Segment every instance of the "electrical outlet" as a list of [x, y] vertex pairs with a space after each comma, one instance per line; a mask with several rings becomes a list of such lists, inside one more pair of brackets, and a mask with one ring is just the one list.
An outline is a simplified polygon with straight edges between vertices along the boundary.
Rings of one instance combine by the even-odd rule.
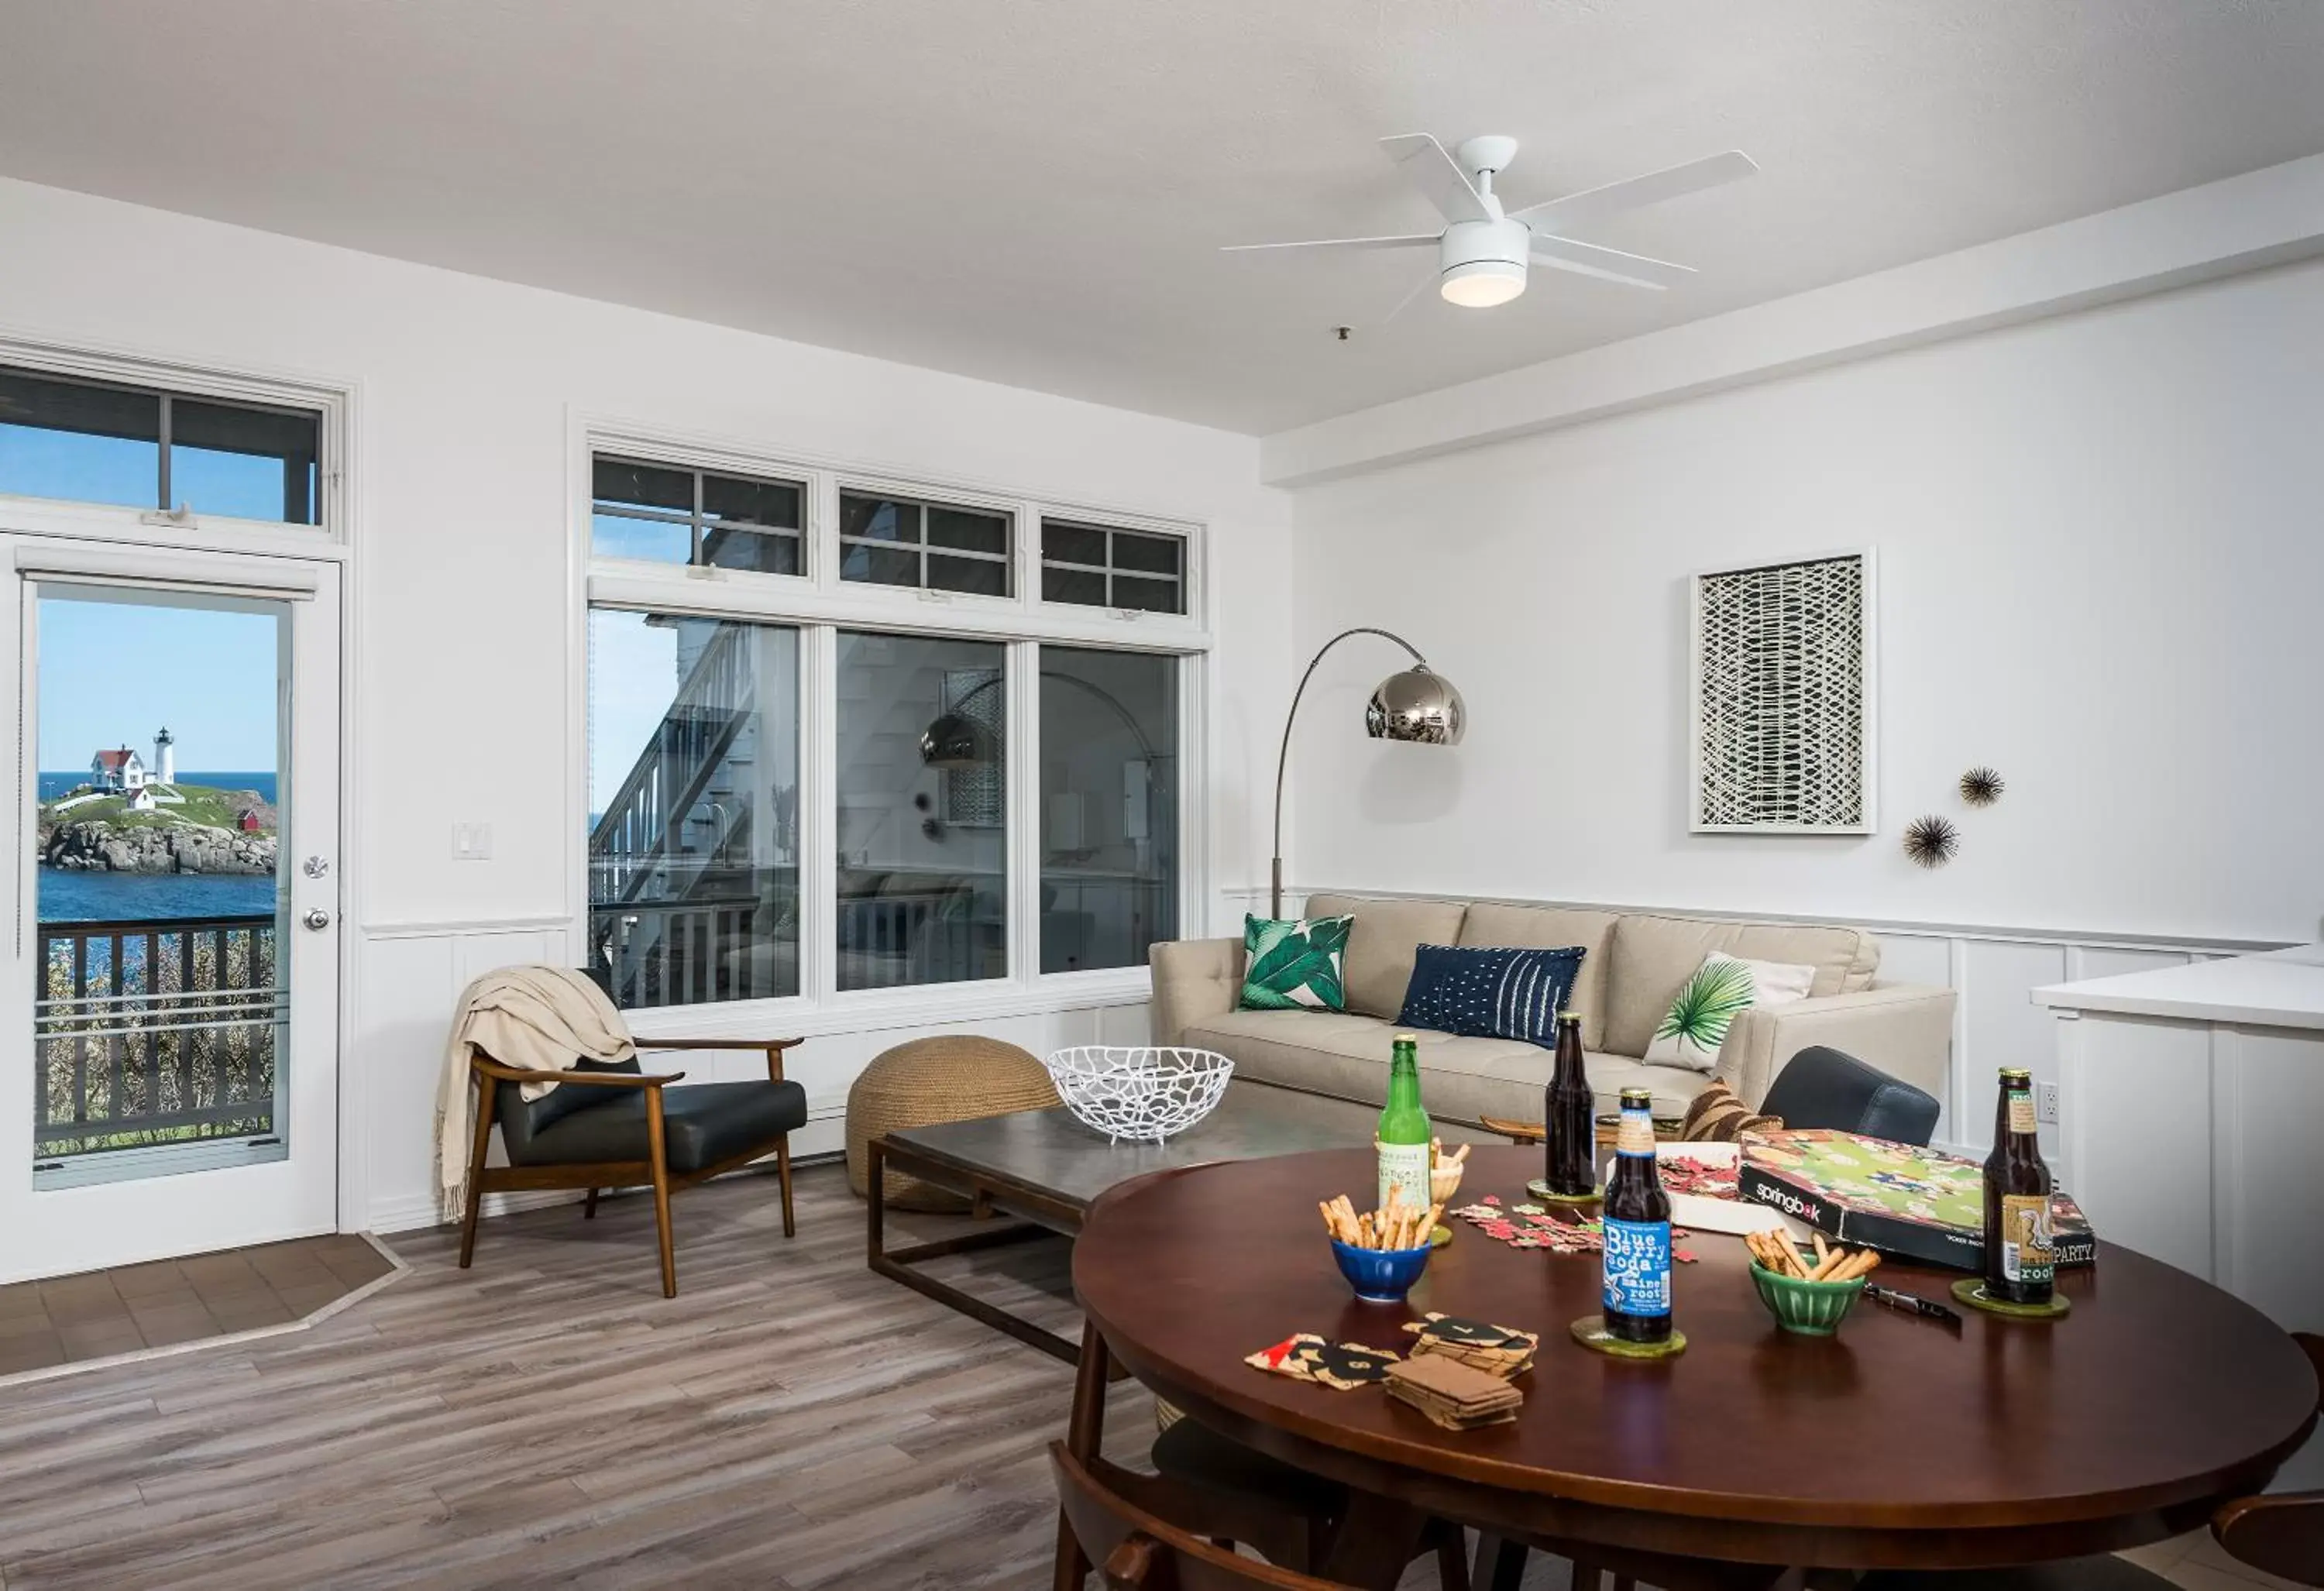
[[2036, 1083], [2036, 1115], [2038, 1124], [2059, 1125], [2061, 1114], [2061, 1101], [2060, 1084], [2053, 1081]]
[[492, 825], [488, 823], [456, 823], [453, 826], [452, 853], [454, 860], [489, 860], [492, 853]]

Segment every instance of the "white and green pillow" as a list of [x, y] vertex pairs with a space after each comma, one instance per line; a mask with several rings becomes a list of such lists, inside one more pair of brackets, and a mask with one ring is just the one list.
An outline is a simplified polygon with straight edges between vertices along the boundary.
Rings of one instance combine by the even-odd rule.
[[1754, 1006], [1777, 1006], [1806, 998], [1816, 970], [1810, 966], [1754, 961], [1712, 951], [1681, 989], [1656, 1030], [1643, 1058], [1646, 1062], [1680, 1066], [1707, 1073], [1716, 1071], [1720, 1051], [1736, 1017]]
[[1343, 961], [1352, 915], [1302, 920], [1261, 919], [1247, 913], [1245, 933], [1246, 970], [1240, 1002], [1242, 1008], [1344, 1010]]

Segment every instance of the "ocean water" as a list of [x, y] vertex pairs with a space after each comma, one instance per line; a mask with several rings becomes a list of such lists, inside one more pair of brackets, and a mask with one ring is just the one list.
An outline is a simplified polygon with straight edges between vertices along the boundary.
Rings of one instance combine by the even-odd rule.
[[[40, 921], [121, 921], [166, 918], [269, 915], [276, 910], [276, 878], [270, 876], [150, 874], [70, 871], [44, 869], [38, 870], [38, 915]], [[272, 771], [187, 772], [180, 774], [180, 783], [233, 790], [253, 790], [270, 804], [277, 800], [277, 777]], [[39, 797], [43, 802], [58, 798], [88, 779], [86, 771], [40, 773]]]
[[[230, 790], [253, 790], [270, 805], [277, 802], [277, 775], [272, 771], [201, 772], [186, 770], [178, 776], [181, 783]], [[68, 771], [43, 771], [38, 775], [38, 799], [43, 803], [56, 799], [89, 780], [89, 773], [85, 769]]]

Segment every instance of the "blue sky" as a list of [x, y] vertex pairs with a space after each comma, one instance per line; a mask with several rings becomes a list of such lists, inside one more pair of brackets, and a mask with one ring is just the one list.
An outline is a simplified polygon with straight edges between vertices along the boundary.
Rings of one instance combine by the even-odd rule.
[[[48, 596], [40, 602], [39, 769], [45, 772], [85, 771], [97, 750], [128, 744], [151, 763], [154, 731], [166, 724], [176, 738], [176, 766], [182, 771], [272, 771], [277, 762], [278, 619], [273, 613], [142, 602], [133, 604]], [[0, 492], [136, 507], [158, 506], [158, 450], [154, 443], [0, 424]], [[197, 512], [276, 520], [283, 513], [282, 471], [275, 460], [180, 446], [172, 450], [172, 497], [192, 503]]]
[[41, 600], [39, 616], [39, 768], [50, 772], [85, 770], [96, 751], [127, 744], [151, 763], [155, 731], [166, 723], [175, 737], [176, 766], [181, 771], [274, 771], [277, 759], [278, 617], [271, 613], [91, 601], [50, 595]]

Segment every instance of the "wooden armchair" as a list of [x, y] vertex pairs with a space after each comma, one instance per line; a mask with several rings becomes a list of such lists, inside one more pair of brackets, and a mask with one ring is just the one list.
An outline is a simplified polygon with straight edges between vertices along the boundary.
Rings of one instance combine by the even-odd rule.
[[[585, 1062], [570, 1071], [537, 1071], [508, 1067], [478, 1052], [470, 1063], [478, 1096], [459, 1261], [467, 1269], [473, 1257], [481, 1199], [486, 1191], [546, 1189], [585, 1189], [585, 1219], [593, 1219], [601, 1189], [650, 1184], [653, 1189], [664, 1296], [674, 1297], [677, 1290], [669, 1200], [672, 1193], [775, 1153], [786, 1238], [796, 1233], [788, 1136], [807, 1119], [805, 1090], [783, 1077], [782, 1053], [800, 1040], [660, 1039], [641, 1045], [654, 1051], [764, 1050], [768, 1081], [676, 1087], [685, 1073], [647, 1074], [636, 1060], [611, 1065]], [[499, 1123], [510, 1164], [491, 1168], [485, 1164], [493, 1127]], [[540, 1081], [559, 1085], [537, 1099], [524, 1099], [521, 1086]]]

